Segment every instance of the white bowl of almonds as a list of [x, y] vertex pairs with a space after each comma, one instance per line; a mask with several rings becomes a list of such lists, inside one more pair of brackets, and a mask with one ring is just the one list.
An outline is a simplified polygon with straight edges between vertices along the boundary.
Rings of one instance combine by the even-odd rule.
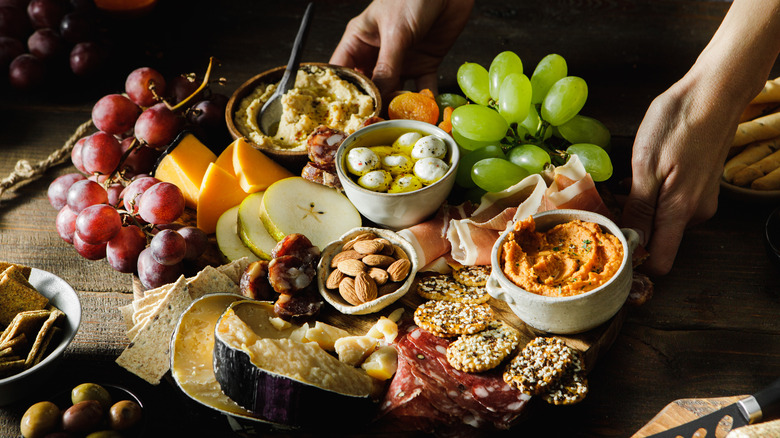
[[418, 258], [412, 245], [393, 231], [378, 228], [360, 227], [349, 231], [338, 240], [331, 243], [322, 250], [317, 274], [318, 288], [324, 299], [341, 313], [357, 315], [374, 313], [395, 302], [409, 291], [418, 268]]

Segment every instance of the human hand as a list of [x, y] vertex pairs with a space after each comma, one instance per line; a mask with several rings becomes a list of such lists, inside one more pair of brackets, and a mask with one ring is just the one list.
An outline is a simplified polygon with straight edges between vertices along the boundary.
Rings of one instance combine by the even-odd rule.
[[361, 14], [350, 20], [340, 41], [330, 59], [330, 63], [354, 68], [371, 77], [385, 99], [400, 88], [405, 80], [414, 79], [418, 90], [427, 88], [437, 92], [437, 69], [467, 22], [474, 0], [374, 0]]

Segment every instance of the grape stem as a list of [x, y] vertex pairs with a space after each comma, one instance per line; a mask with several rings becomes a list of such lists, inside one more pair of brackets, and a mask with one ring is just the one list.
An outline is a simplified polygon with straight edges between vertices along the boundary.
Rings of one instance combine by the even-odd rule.
[[212, 57], [210, 57], [206, 72], [203, 80], [200, 86], [190, 95], [174, 106], [172, 108], [166, 101], [165, 103], [171, 111], [175, 111], [184, 106], [192, 99], [197, 95], [207, 86], [209, 82], [213, 64], [216, 60]]

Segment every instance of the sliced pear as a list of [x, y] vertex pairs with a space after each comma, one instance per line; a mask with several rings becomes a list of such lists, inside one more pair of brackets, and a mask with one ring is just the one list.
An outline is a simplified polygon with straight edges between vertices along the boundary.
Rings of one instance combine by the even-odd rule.
[[277, 242], [268, 232], [260, 217], [260, 210], [265, 192], [256, 192], [246, 197], [239, 206], [238, 213], [238, 234], [242, 242], [256, 255], [262, 259], [271, 260], [271, 253]]
[[237, 229], [238, 227], [238, 216], [239, 206], [237, 205], [224, 212], [217, 221], [216, 230], [216, 238], [218, 247], [221, 253], [230, 261], [236, 260], [246, 256], [252, 261], [256, 261], [260, 259], [247, 247], [243, 243], [239, 237]]
[[261, 220], [273, 238], [280, 241], [284, 236], [295, 233], [303, 234], [316, 246], [321, 250], [329, 243], [337, 239], [346, 232], [362, 225], [361, 215], [347, 197], [335, 189], [311, 182], [299, 177], [292, 177], [277, 181], [270, 185], [263, 196], [260, 212]]

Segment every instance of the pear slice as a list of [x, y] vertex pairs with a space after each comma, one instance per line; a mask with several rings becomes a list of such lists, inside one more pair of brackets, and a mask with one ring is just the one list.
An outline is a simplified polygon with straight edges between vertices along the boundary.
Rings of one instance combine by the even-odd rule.
[[257, 256], [262, 259], [271, 260], [271, 253], [277, 242], [268, 232], [260, 217], [260, 210], [264, 195], [263, 191], [253, 193], [246, 197], [239, 206], [238, 213], [238, 234], [243, 244], [247, 247]]
[[216, 226], [216, 235], [217, 245], [222, 255], [230, 261], [236, 260], [246, 256], [252, 261], [256, 261], [260, 259], [247, 247], [243, 243], [238, 235], [238, 218], [239, 204], [225, 211], [218, 220]]
[[331, 242], [336, 240], [347, 231], [362, 225], [362, 220], [358, 211], [347, 197], [335, 189], [311, 182], [300, 177], [290, 177], [275, 182], [266, 189], [260, 212], [261, 219], [271, 236], [278, 240], [289, 234], [298, 233], [305, 235], [311, 242], [321, 250]]

